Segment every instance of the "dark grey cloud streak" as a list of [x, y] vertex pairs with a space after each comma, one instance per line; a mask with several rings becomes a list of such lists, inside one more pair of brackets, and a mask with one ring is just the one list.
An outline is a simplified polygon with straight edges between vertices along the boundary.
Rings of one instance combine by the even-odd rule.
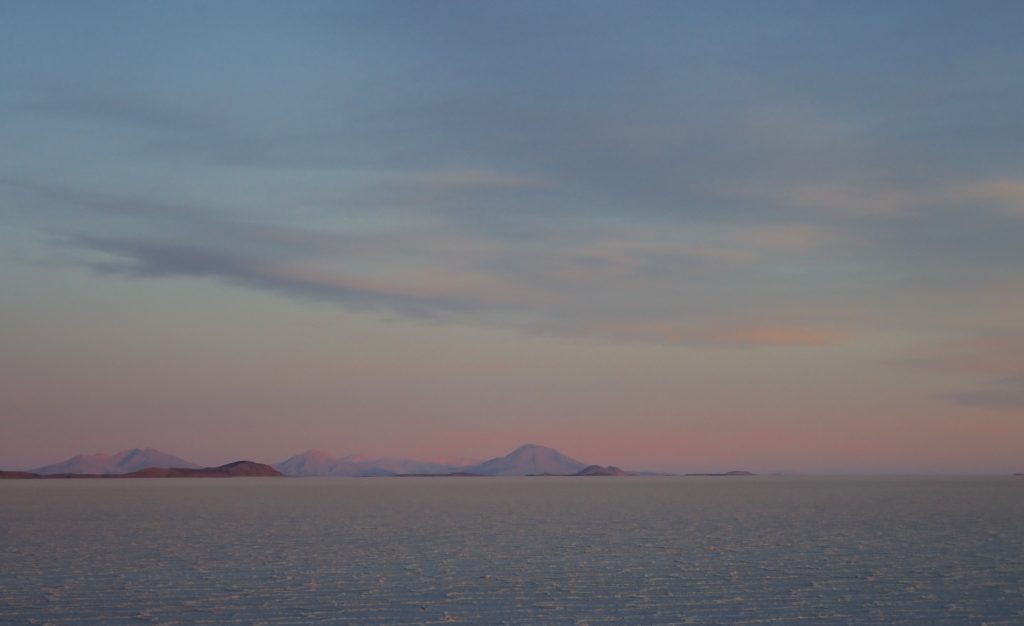
[[965, 407], [1015, 410], [1024, 409], [1024, 375], [1008, 377], [995, 381], [991, 386], [979, 389], [945, 394], [944, 398], [954, 403]]
[[377, 309], [423, 319], [441, 319], [456, 311], [462, 312], [481, 308], [476, 302], [455, 297], [434, 298], [346, 284], [343, 280], [321, 281], [283, 273], [265, 261], [234, 254], [221, 250], [189, 245], [84, 237], [70, 239], [70, 244], [117, 257], [116, 261], [96, 261], [91, 265], [98, 273], [123, 275], [136, 278], [187, 277], [214, 278], [247, 287], [269, 291], [283, 295], [344, 304], [359, 309]]

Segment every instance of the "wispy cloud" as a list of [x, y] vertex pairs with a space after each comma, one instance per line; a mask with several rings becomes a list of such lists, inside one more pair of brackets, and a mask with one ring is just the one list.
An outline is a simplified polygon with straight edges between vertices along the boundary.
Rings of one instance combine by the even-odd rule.
[[682, 322], [659, 320], [623, 321], [602, 323], [592, 328], [592, 332], [605, 337], [620, 340], [640, 341], [705, 348], [730, 348], [737, 349], [770, 348], [820, 347], [838, 344], [850, 338], [850, 333], [828, 328], [785, 326], [743, 326], [687, 324]]
[[70, 120], [100, 121], [179, 133], [197, 133], [215, 128], [215, 121], [200, 115], [161, 103], [153, 102], [151, 98], [131, 97], [125, 95], [117, 96], [100, 92], [90, 93], [82, 89], [69, 89], [65, 87], [49, 87], [44, 89], [37, 88], [34, 93], [23, 93], [19, 97], [7, 99], [4, 107], [13, 112], [65, 117]]
[[[39, 228], [69, 249], [89, 251], [70, 260], [101, 273], [148, 280], [172, 277], [202, 278], [275, 294], [408, 317], [490, 326], [500, 325], [537, 333], [586, 334], [610, 339], [653, 341], [673, 345], [722, 348], [824, 346], [844, 339], [814, 320], [791, 318], [782, 324], [711, 323], [731, 302], [722, 299], [720, 284], [726, 280], [755, 287], [772, 277], [772, 266], [817, 254], [837, 238], [827, 227], [796, 223], [744, 225], [666, 223], [662, 226], [577, 221], [565, 228], [531, 216], [515, 219], [523, 235], [515, 238], [462, 227], [460, 216], [442, 212], [427, 213], [409, 221], [387, 218], [371, 227], [349, 226], [346, 219], [327, 219], [324, 228], [301, 227], [227, 208], [215, 211], [185, 203], [82, 190], [69, 185], [10, 178], [1, 183], [55, 212]], [[439, 180], [442, 186], [534, 185], [540, 181], [477, 171]], [[772, 318], [772, 304], [761, 303], [766, 320]], [[776, 280], [792, 280], [782, 270]]]
[[[156, 200], [151, 198], [141, 199], [118, 194], [90, 191], [77, 187], [55, 182], [8, 175], [0, 175], [0, 189], [22, 193], [32, 198], [30, 208], [34, 211], [39, 208], [41, 213], [51, 213], [55, 210], [69, 210], [103, 215], [107, 217], [172, 218], [187, 218], [193, 220], [202, 220], [213, 219], [212, 210], [204, 210], [182, 203]], [[0, 210], [16, 210], [15, 202], [0, 207]]]
[[752, 197], [766, 198], [782, 206], [818, 211], [828, 215], [844, 217], [896, 216], [934, 209], [962, 209], [971, 211], [984, 210], [994, 214], [1015, 217], [1024, 217], [1024, 180], [1011, 178], [982, 178], [950, 183], [926, 182], [900, 185], [872, 180], [795, 183], [767, 189], [762, 188], [750, 189], [747, 193]]
[[748, 326], [724, 329], [710, 336], [710, 345], [745, 347], [818, 347], [834, 345], [849, 339], [849, 333], [833, 329], [816, 327], [780, 326]]
[[435, 294], [422, 287], [407, 289], [363, 279], [347, 277], [341, 274], [326, 276], [293, 270], [270, 262], [198, 246], [94, 237], [78, 237], [71, 242], [116, 258], [93, 262], [93, 268], [100, 273], [123, 275], [137, 278], [198, 277], [214, 278], [243, 286], [301, 298], [340, 303], [359, 309], [385, 309], [409, 316], [436, 319], [454, 311], [480, 308], [479, 302], [453, 293]]
[[1013, 328], [1002, 328], [934, 342], [907, 350], [906, 355], [899, 363], [944, 374], [978, 377], [996, 377], [1000, 380], [1011, 380], [1015, 372], [1024, 371], [1024, 330]]
[[[535, 246], [534, 264], [524, 264], [519, 246], [494, 241], [492, 245], [426, 232], [411, 240], [393, 235], [362, 237], [211, 220], [202, 224], [190, 224], [184, 231], [130, 235], [77, 234], [64, 239], [66, 245], [103, 254], [86, 262], [98, 273], [144, 279], [176, 277], [205, 278], [276, 294], [415, 318], [514, 327], [530, 332], [590, 335], [607, 339], [707, 348], [822, 347], [846, 341], [849, 334], [817, 325], [720, 323], [708, 321], [717, 307], [693, 310], [679, 320], [658, 321], [644, 315], [670, 305], [676, 298], [664, 287], [678, 278], [665, 268], [705, 263], [712, 277], [720, 266], [735, 268], [735, 258], [668, 249], [646, 242], [635, 247], [567, 240], [560, 246]], [[631, 294], [634, 305], [621, 301], [621, 289]]]
[[961, 184], [952, 187], [948, 192], [950, 200], [966, 203], [975, 203], [1003, 213], [1007, 215], [1024, 218], [1024, 179], [1004, 178], [980, 180]]
[[479, 170], [455, 169], [418, 172], [398, 175], [396, 181], [402, 183], [429, 186], [475, 188], [500, 188], [515, 189], [540, 187], [549, 184], [548, 180], [537, 176], [519, 175], [492, 170]]
[[[949, 379], [956, 379], [966, 389], [937, 394], [937, 397], [959, 406], [968, 407], [1005, 409], [1024, 408], [1024, 357], [1024, 331], [1013, 327], [994, 329], [932, 343], [926, 346], [906, 349], [907, 357], [896, 361], [900, 364]], [[978, 385], [979, 380], [988, 382]], [[953, 386], [947, 381], [946, 386]]]
[[1024, 409], [1024, 375], [1008, 377], [995, 381], [985, 388], [942, 394], [942, 397], [958, 405], [968, 407], [999, 409]]

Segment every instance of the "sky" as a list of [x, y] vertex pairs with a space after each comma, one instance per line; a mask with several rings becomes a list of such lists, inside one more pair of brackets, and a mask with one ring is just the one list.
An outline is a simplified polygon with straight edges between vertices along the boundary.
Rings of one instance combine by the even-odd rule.
[[528, 442], [550, 445], [582, 461], [671, 471], [895, 472], [1024, 472], [1024, 4], [1015, 1], [715, 2], [68, 2], [0, 0], [0, 468], [30, 468], [80, 453], [152, 446], [207, 465], [245, 458], [274, 463], [309, 448], [375, 456], [489, 458]]

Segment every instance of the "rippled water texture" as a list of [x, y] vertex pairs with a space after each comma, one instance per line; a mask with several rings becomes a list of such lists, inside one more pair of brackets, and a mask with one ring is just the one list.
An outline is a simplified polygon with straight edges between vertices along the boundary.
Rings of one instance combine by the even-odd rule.
[[414, 624], [454, 622], [489, 624], [553, 624], [808, 623], [1024, 624], [1024, 478], [899, 478], [895, 479], [711, 478], [550, 478], [206, 479], [0, 481], [0, 622], [5, 624], [264, 623]]

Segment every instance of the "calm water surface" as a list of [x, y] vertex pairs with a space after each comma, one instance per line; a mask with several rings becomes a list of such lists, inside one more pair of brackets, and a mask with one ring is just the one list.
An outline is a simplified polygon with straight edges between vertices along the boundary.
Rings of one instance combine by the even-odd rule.
[[418, 624], [455, 622], [481, 624], [1024, 624], [1024, 478], [567, 478], [203, 479], [0, 481], [0, 624]]

